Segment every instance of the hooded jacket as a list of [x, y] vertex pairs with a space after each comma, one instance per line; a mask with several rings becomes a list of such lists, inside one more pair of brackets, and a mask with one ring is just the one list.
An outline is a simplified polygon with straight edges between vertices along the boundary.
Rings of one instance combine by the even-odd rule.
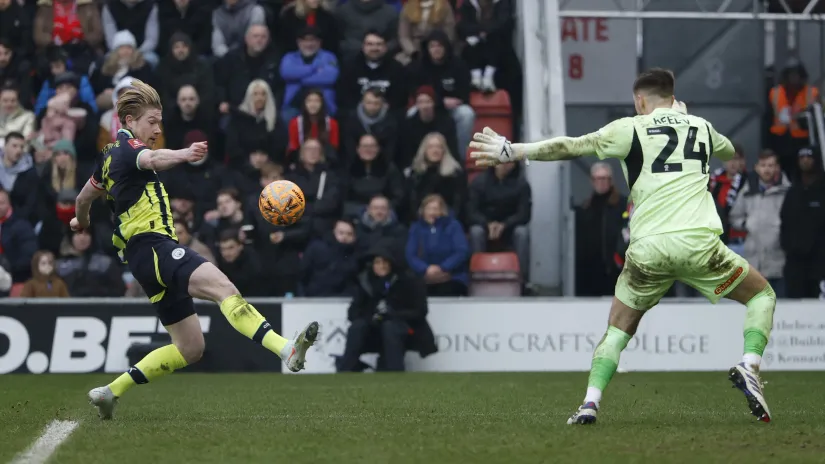
[[358, 268], [358, 263], [355, 244], [344, 244], [337, 241], [332, 232], [328, 232], [323, 238], [313, 240], [304, 252], [301, 263], [301, 276], [302, 296], [311, 297], [353, 296], [354, 292], [355, 279]]
[[186, 34], [173, 34], [168, 44], [170, 49], [178, 42], [184, 42], [190, 49], [189, 56], [184, 60], [179, 60], [170, 52], [162, 59], [157, 69], [160, 95], [163, 101], [164, 107], [176, 106], [177, 94], [181, 87], [185, 85], [192, 85], [197, 91], [201, 106], [209, 108], [212, 104], [215, 93], [214, 73], [211, 66], [199, 57], [193, 46], [192, 41]]
[[[441, 30], [434, 30], [426, 38], [424, 42], [437, 41], [445, 48], [445, 55], [442, 63], [435, 63], [427, 52], [422, 53], [420, 63], [414, 73], [412, 89], [425, 85], [432, 86], [436, 92], [437, 99], [440, 103], [446, 97], [458, 98], [468, 105], [470, 100], [471, 77], [469, 69], [460, 57], [455, 56], [447, 34]], [[426, 50], [426, 45], [421, 49]]]

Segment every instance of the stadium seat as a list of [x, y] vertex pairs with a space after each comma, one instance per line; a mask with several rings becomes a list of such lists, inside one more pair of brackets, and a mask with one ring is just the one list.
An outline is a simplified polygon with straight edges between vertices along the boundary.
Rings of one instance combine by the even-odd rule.
[[24, 285], [23, 283], [16, 283], [11, 287], [9, 297], [14, 298], [19, 298], [22, 293], [22, 292]]
[[509, 94], [503, 90], [499, 90], [491, 94], [487, 94], [479, 92], [471, 92], [470, 103], [476, 114], [476, 118], [474, 128], [474, 132], [480, 132], [486, 126], [488, 126], [500, 134], [511, 140], [513, 139], [513, 127], [512, 108]]
[[513, 297], [521, 295], [521, 272], [517, 254], [510, 252], [502, 252], [500, 253], [476, 253], [472, 256], [470, 265], [471, 281], [469, 292], [470, 296], [498, 296], [502, 297], [509, 296]]

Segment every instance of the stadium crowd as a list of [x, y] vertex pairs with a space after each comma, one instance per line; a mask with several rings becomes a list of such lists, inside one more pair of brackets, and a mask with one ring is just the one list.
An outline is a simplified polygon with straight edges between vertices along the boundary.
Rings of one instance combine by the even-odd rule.
[[[113, 108], [117, 98], [136, 78], [155, 86], [164, 102], [163, 135], [154, 148], [180, 149], [200, 140], [210, 142], [206, 160], [159, 173], [167, 188], [178, 239], [220, 267], [246, 296], [353, 296], [356, 277], [374, 247], [426, 281], [428, 295], [466, 295], [469, 257], [491, 245], [510, 247], [527, 263], [531, 192], [520, 166], [503, 166], [481, 173], [470, 182], [462, 167], [475, 119], [469, 93], [508, 90], [519, 113], [521, 77], [512, 42], [514, 6], [510, 0], [351, 0], [347, 1], [311, 0], [0, 0], [0, 281], [22, 285], [22, 297], [143, 295], [112, 247], [113, 217], [102, 200], [92, 208], [92, 228], [73, 234], [68, 227], [77, 194], [92, 173], [99, 150], [112, 141], [121, 125]], [[285, 229], [266, 223], [257, 211], [259, 189], [277, 179], [289, 179], [302, 188], [308, 201], [303, 221]]]

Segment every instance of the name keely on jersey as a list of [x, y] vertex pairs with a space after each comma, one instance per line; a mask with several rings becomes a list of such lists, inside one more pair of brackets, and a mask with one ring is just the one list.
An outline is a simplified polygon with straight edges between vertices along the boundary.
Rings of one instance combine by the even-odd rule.
[[656, 125], [677, 125], [682, 124], [689, 125], [690, 121], [686, 119], [681, 119], [676, 117], [668, 116], [661, 117], [654, 117], [652, 122]]

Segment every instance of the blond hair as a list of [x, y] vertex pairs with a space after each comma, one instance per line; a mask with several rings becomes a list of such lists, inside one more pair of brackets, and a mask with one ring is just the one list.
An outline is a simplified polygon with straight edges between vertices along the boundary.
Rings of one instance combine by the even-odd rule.
[[159, 95], [155, 89], [149, 85], [137, 79], [133, 79], [130, 86], [117, 100], [116, 109], [119, 120], [124, 126], [126, 123], [126, 117], [130, 115], [135, 119], [141, 117], [148, 108], [162, 110], [162, 104]]
[[[262, 117], [266, 123], [267, 131], [270, 132], [274, 130], [277, 122], [277, 109], [273, 93], [268, 83], [262, 79], [256, 79], [249, 84], [246, 90], [245, 97], [239, 108], [241, 111], [258, 118]], [[266, 94], [266, 100], [262, 115], [258, 115], [254, 109], [253, 100], [253, 94], [256, 88], [262, 88]]]
[[447, 145], [445, 137], [441, 133], [435, 132], [430, 132], [422, 140], [412, 163], [412, 169], [415, 174], [422, 174], [428, 169], [428, 163], [426, 159], [426, 155], [427, 147], [431, 139], [435, 139], [441, 144], [443, 151], [443, 157], [439, 166], [439, 175], [447, 177], [457, 174], [461, 171], [461, 166], [451, 153]]
[[438, 203], [441, 211], [441, 217], [448, 216], [449, 214], [449, 210], [445, 200], [440, 194], [429, 194], [425, 196], [421, 202], [418, 212], [419, 216], [423, 216], [424, 210], [429, 203]]

